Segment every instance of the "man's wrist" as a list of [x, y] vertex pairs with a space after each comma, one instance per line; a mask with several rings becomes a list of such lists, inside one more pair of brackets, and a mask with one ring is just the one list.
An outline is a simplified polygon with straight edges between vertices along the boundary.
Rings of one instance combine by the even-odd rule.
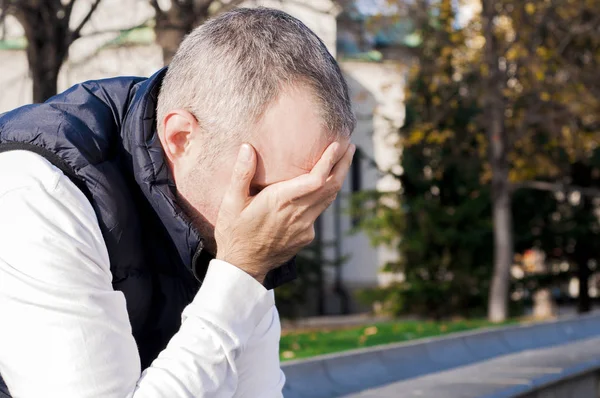
[[257, 270], [258, 266], [251, 264], [247, 264], [249, 262], [238, 259], [232, 257], [234, 256], [228, 256], [227, 254], [223, 254], [217, 253], [216, 259], [226, 262], [238, 268], [246, 273], [252, 277], [256, 280], [261, 284], [263, 284], [266, 277], [266, 273]]

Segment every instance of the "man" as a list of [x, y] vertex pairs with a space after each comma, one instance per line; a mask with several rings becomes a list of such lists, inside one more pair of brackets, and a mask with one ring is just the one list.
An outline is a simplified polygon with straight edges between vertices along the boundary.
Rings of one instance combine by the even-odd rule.
[[332, 202], [347, 173], [354, 150], [348, 139], [355, 123], [345, 82], [337, 65], [320, 40], [298, 20], [282, 12], [263, 8], [234, 10], [199, 27], [185, 39], [170, 66], [147, 79], [126, 77], [82, 83], [42, 104], [23, 107], [0, 116], [0, 373], [7, 386], [0, 388], [0, 397], [280, 397], [284, 380], [278, 361], [279, 320], [274, 304], [272, 288], [294, 277], [294, 266], [289, 260], [314, 237], [313, 221]]

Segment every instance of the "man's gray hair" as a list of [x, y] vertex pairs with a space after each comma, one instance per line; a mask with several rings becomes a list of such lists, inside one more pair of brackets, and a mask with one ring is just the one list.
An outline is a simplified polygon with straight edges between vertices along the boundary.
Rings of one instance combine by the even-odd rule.
[[259, 120], [269, 106], [284, 89], [300, 86], [308, 87], [313, 93], [325, 129], [331, 137], [349, 136], [354, 128], [356, 121], [351, 105], [347, 85], [338, 65], [321, 40], [299, 20], [282, 11], [266, 8], [238, 8], [209, 21], [192, 31], [182, 42], [169, 67], [163, 82], [158, 100], [157, 118], [159, 126], [168, 110], [183, 108], [194, 114], [203, 129], [213, 135], [219, 134], [228, 141], [234, 138], [244, 138], [244, 134]]

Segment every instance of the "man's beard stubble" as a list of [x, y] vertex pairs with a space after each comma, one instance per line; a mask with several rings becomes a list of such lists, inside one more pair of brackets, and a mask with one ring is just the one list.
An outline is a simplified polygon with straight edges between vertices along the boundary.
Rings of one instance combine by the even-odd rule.
[[214, 256], [216, 255], [217, 249], [216, 242], [214, 236], [214, 226], [197, 210], [191, 204], [178, 190], [177, 195], [177, 201], [193, 225], [199, 233], [201, 238], [203, 239], [204, 249]]

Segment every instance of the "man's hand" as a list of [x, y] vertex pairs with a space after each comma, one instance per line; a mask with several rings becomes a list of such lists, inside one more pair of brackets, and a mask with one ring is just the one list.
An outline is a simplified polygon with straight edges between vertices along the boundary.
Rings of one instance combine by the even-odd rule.
[[353, 143], [344, 151], [339, 142], [333, 142], [328, 147], [310, 173], [304, 174], [293, 179], [268, 186], [255, 196], [250, 196], [250, 185], [255, 173], [257, 160], [254, 148], [248, 144], [243, 144], [239, 152], [229, 188], [224, 197], [219, 212], [215, 228], [215, 237], [217, 245], [217, 258], [234, 265], [246, 272], [262, 283], [267, 273], [291, 258], [303, 247], [309, 244], [315, 238], [314, 223], [316, 219], [334, 200], [342, 185], [351, 164], [355, 149]]

